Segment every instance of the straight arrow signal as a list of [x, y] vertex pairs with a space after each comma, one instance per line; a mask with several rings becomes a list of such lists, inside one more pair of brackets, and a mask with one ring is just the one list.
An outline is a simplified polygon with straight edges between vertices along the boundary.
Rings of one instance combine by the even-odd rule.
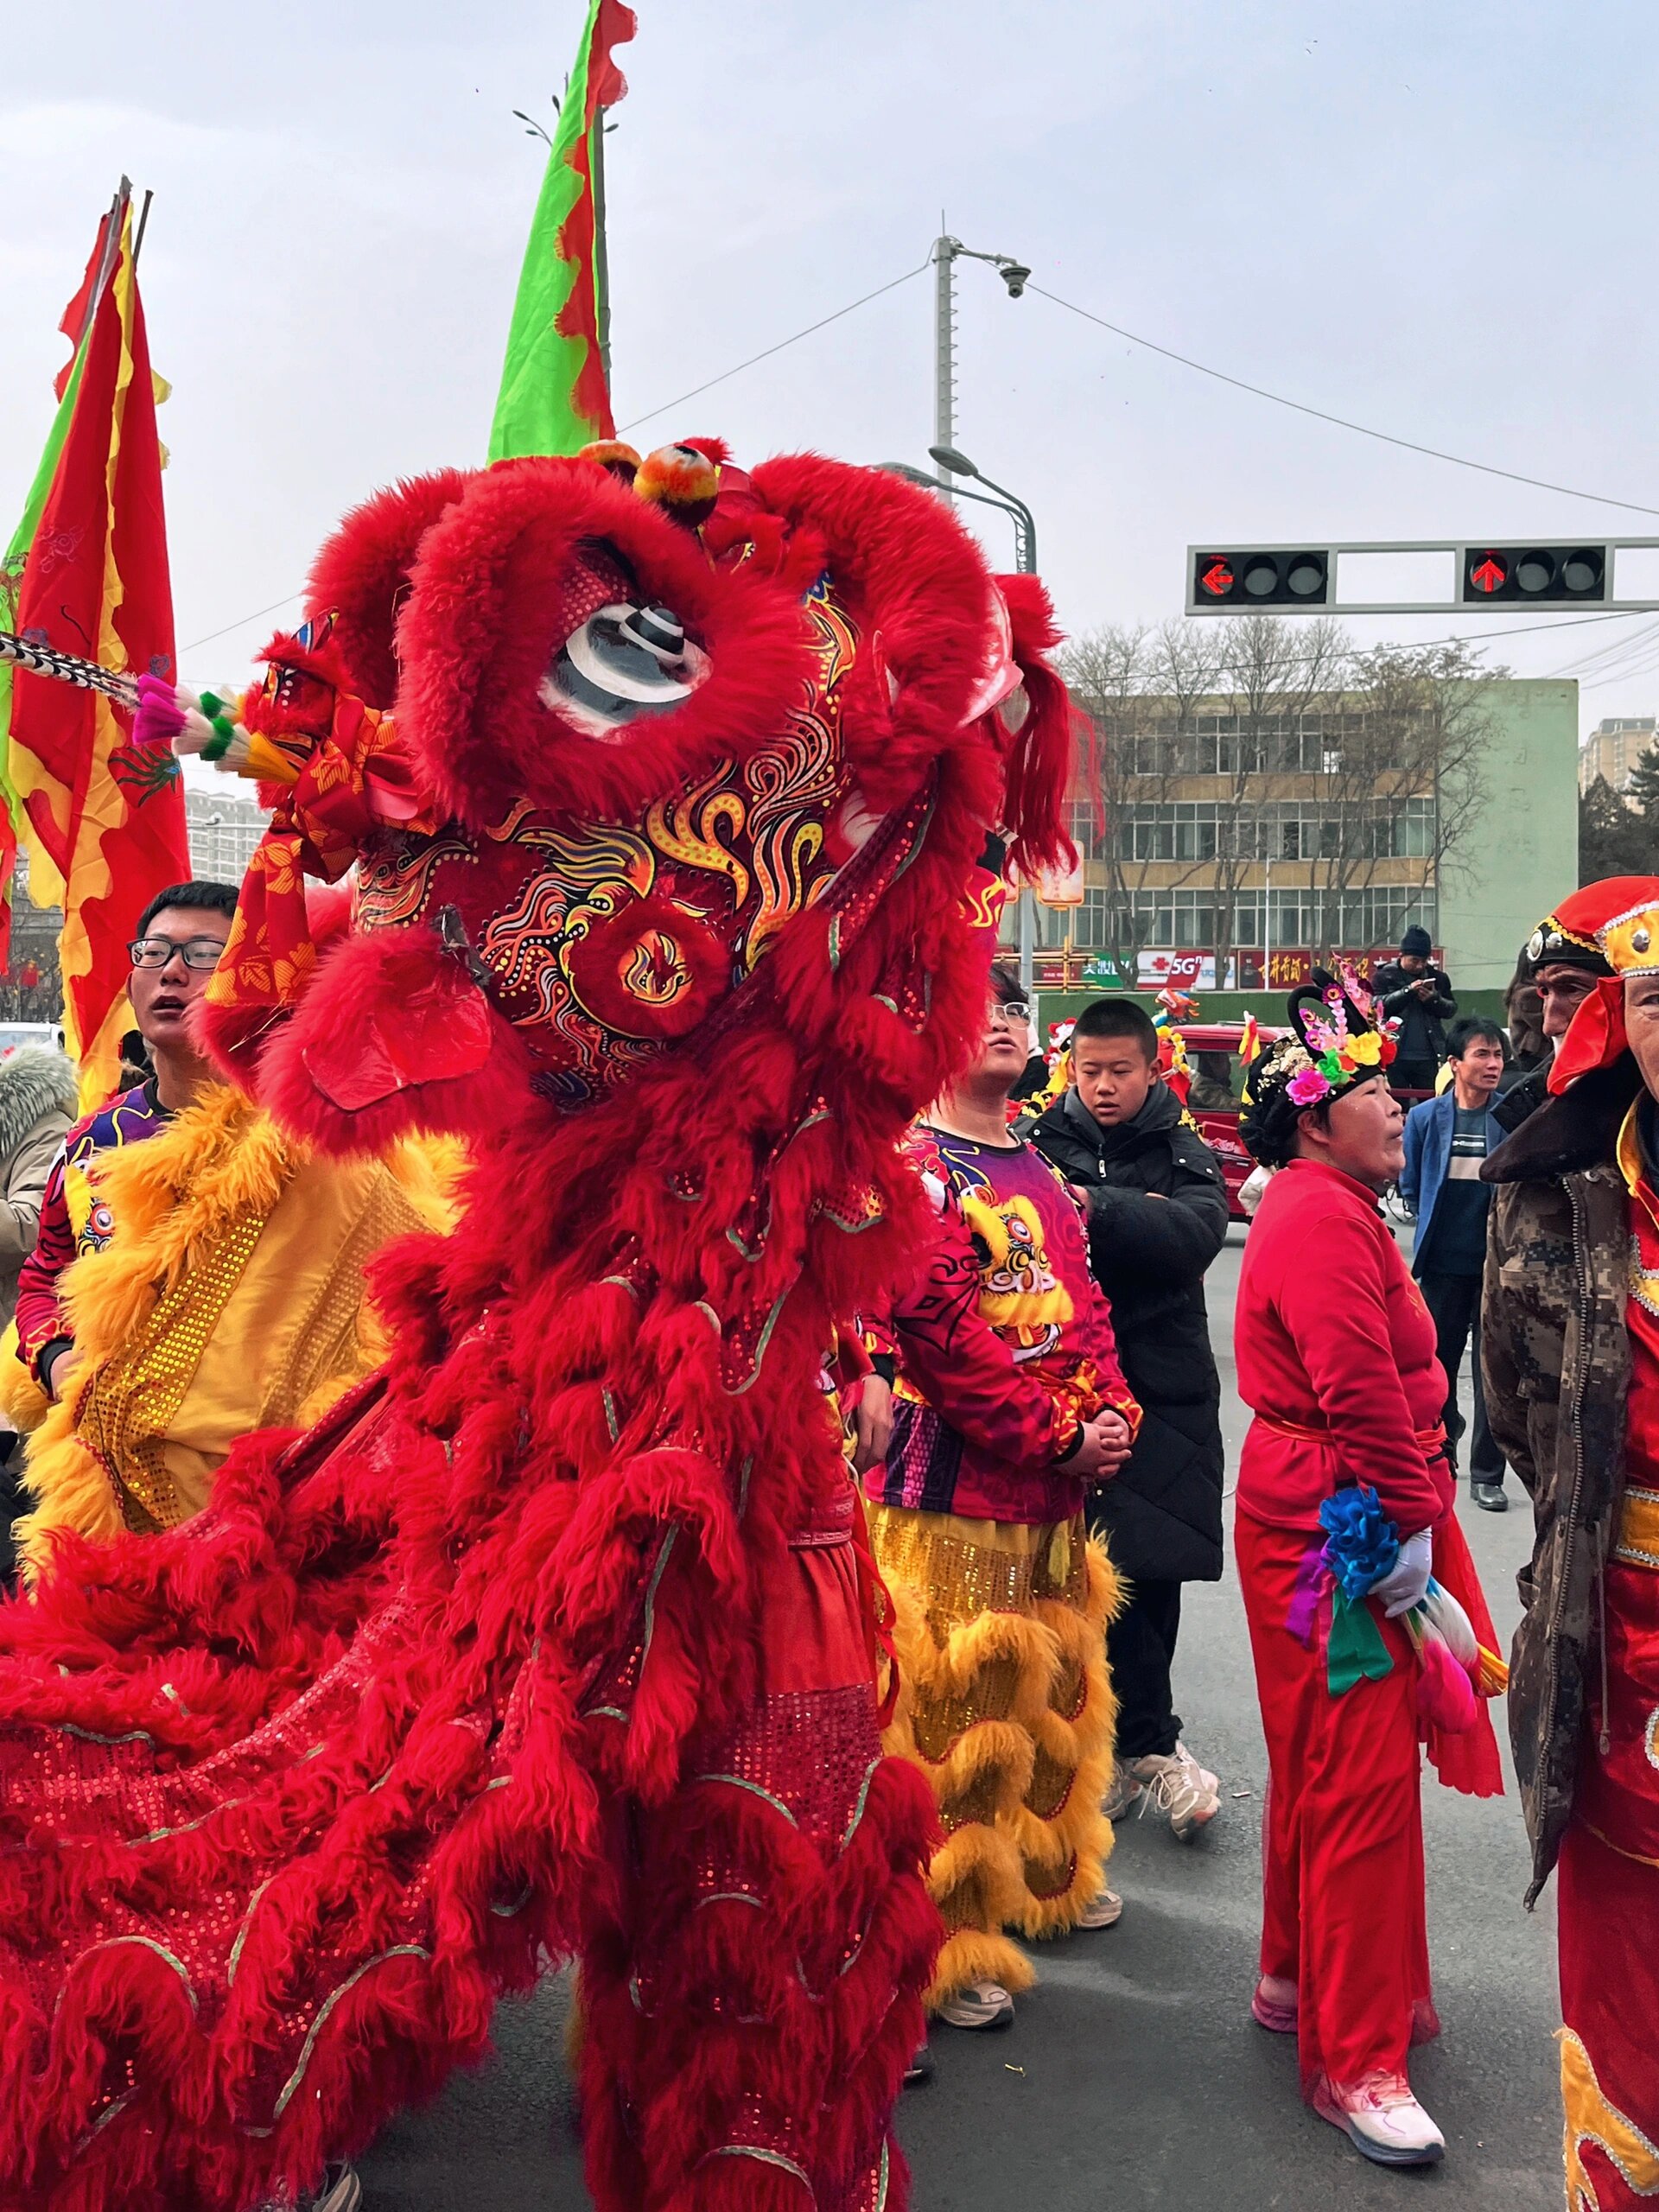
[[1507, 580], [1507, 569], [1497, 561], [1488, 554], [1479, 564], [1471, 570], [1470, 581], [1481, 592], [1490, 594], [1498, 591]]

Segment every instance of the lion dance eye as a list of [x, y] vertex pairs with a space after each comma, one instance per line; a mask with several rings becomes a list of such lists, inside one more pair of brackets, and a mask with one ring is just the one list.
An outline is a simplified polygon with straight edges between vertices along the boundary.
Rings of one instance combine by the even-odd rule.
[[666, 607], [616, 601], [599, 607], [563, 642], [539, 689], [543, 702], [590, 736], [612, 741], [633, 721], [667, 711], [688, 697], [706, 679], [710, 665], [708, 656], [687, 637], [679, 619]]

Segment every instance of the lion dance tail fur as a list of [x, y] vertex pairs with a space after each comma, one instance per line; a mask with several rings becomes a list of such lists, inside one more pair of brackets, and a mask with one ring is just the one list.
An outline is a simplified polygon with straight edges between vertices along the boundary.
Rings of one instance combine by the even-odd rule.
[[934, 2011], [976, 1980], [993, 1980], [1016, 1994], [1036, 1979], [1032, 1964], [1006, 1931], [1036, 1939], [1067, 1932], [1102, 1888], [1113, 1834], [1101, 1808], [1112, 1775], [1116, 1706], [1104, 1656], [1104, 1629], [1121, 1603], [1118, 1580], [1103, 1548], [1074, 1528], [1059, 1530], [1065, 1561], [1055, 1562], [1050, 1531], [1040, 1532], [1045, 1551], [1023, 1559], [992, 1547], [1025, 1531], [999, 1531], [943, 1515], [872, 1508], [872, 1536], [895, 1599], [900, 1694], [886, 1745], [927, 1776], [945, 1838], [930, 1862], [928, 1885], [949, 1931], [926, 1999]]

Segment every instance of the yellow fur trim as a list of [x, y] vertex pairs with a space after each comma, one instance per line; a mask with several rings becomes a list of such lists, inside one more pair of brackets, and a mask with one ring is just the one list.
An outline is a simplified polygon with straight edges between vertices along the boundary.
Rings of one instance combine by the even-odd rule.
[[[1025, 1907], [1014, 1923], [1028, 1937], [1041, 1938], [1069, 1931], [1103, 1886], [1114, 1836], [1101, 1807], [1114, 1774], [1117, 1705], [1105, 1659], [1104, 1629], [1122, 1602], [1122, 1585], [1102, 1546], [1090, 1541], [1084, 1613], [1050, 1600], [1039, 1602], [1039, 1611], [1071, 1667], [1071, 1679], [1081, 1700], [1067, 1713], [1047, 1709], [1035, 1729], [1038, 1753], [1034, 1782], [1011, 1823], [1024, 1858]], [[1055, 1805], [1052, 1793], [1064, 1789], [1064, 1797]]]
[[989, 1929], [1005, 1924], [1021, 1906], [1023, 1893], [1022, 1861], [1011, 1837], [998, 1825], [974, 1821], [953, 1831], [933, 1855], [928, 1872], [929, 1890], [950, 1929], [974, 1926]]
[[384, 1165], [429, 1227], [446, 1234], [454, 1230], [459, 1217], [460, 1184], [470, 1161], [464, 1141], [454, 1136], [422, 1135], [400, 1139], [385, 1152]]
[[[910, 1759], [928, 1777], [948, 1838], [930, 1865], [929, 1888], [956, 1940], [971, 1930], [1001, 1945], [1005, 1925], [1037, 1937], [1069, 1930], [1102, 1887], [1113, 1835], [1100, 1808], [1111, 1779], [1116, 1709], [1104, 1656], [1104, 1627], [1123, 1602], [1123, 1588], [1103, 1547], [1089, 1541], [1077, 1597], [1033, 1599], [1027, 1612], [988, 1611], [953, 1623], [929, 1615], [925, 1590], [892, 1577], [900, 1691], [884, 1748]], [[942, 1967], [935, 1986], [938, 2003], [975, 1978], [1003, 1979], [997, 1969]], [[925, 1548], [902, 1528], [892, 1551], [915, 1561]]]
[[[77, 1421], [91, 1381], [142, 1341], [163, 1299], [192, 1279], [232, 1236], [268, 1221], [298, 1173], [331, 1176], [336, 1170], [281, 1134], [270, 1118], [230, 1086], [214, 1085], [152, 1138], [99, 1156], [90, 1164], [89, 1179], [111, 1208], [116, 1228], [109, 1247], [75, 1262], [62, 1276], [60, 1293], [78, 1357], [78, 1372], [63, 1402], [50, 1408], [30, 1446], [25, 1478], [35, 1508], [16, 1525], [28, 1580], [35, 1581], [49, 1555], [52, 1532], [68, 1529], [98, 1541], [112, 1539], [124, 1525], [121, 1506], [105, 1469], [81, 1440]], [[431, 1228], [448, 1226], [448, 1206], [430, 1152], [405, 1146], [390, 1173], [397, 1188], [394, 1208], [380, 1207], [374, 1217], [407, 1227], [411, 1214]], [[378, 1341], [365, 1338], [360, 1319], [349, 1329], [335, 1371], [317, 1375], [302, 1410], [315, 1415], [377, 1363]], [[257, 1343], [248, 1345], [251, 1384], [261, 1382]]]
[[9, 1323], [0, 1338], [0, 1410], [10, 1421], [16, 1433], [27, 1437], [40, 1427], [50, 1406], [30, 1370], [19, 1357], [16, 1322]]
[[925, 2005], [931, 2015], [976, 1981], [993, 1980], [1016, 1995], [1032, 1987], [1038, 1977], [1032, 1963], [1013, 1942], [1001, 1933], [964, 1929], [950, 1936], [939, 1954], [934, 1979], [925, 1993]]

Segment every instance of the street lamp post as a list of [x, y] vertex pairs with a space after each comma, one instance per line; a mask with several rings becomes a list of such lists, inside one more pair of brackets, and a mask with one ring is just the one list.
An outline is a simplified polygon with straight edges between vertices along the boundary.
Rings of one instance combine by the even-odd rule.
[[962, 494], [958, 486], [958, 495], [980, 498], [984, 503], [1000, 506], [1014, 519], [1015, 532], [1015, 565], [1020, 573], [1037, 573], [1035, 522], [1031, 509], [1017, 496], [991, 480], [960, 450], [945, 443], [929, 448], [931, 455], [942, 468], [968, 477], [985, 486], [986, 493], [997, 495], [987, 499], [984, 494]]
[[[1034, 574], [1034, 542], [1030, 538], [1027, 528], [1028, 512], [1021, 505], [1018, 510], [1008, 499], [990, 497], [988, 493], [971, 491], [957, 484], [945, 494], [938, 477], [902, 461], [889, 461], [879, 464], [883, 473], [892, 474], [924, 490], [953, 499], [970, 499], [1008, 514], [1014, 523], [1016, 537], [1015, 566], [1023, 571]], [[1030, 560], [1022, 557], [1021, 546], [1029, 543], [1033, 548]]]
[[[906, 463], [885, 463], [887, 470], [928, 489], [942, 490], [944, 472], [972, 479], [986, 486], [985, 493], [970, 492], [956, 486], [955, 496], [976, 499], [1009, 514], [1015, 526], [1015, 565], [1020, 573], [1036, 573], [1036, 537], [1034, 518], [1027, 504], [984, 476], [974, 462], [957, 448], [941, 442], [929, 450], [943, 474], [939, 485]], [[1021, 886], [1017, 902], [1020, 981], [1028, 1001], [1034, 996], [1035, 899], [1030, 886]]]
[[[988, 499], [980, 493], [966, 495], [981, 499], [1009, 514], [1015, 527], [1015, 568], [1021, 573], [1036, 573], [1036, 535], [1034, 518], [1024, 501], [986, 477], [970, 459], [949, 443], [942, 442], [930, 448], [931, 456], [942, 469], [985, 485], [987, 493], [997, 495]], [[1017, 905], [1020, 982], [1028, 1001], [1034, 1001], [1034, 960], [1036, 926], [1036, 901], [1030, 885], [1020, 886]]]

